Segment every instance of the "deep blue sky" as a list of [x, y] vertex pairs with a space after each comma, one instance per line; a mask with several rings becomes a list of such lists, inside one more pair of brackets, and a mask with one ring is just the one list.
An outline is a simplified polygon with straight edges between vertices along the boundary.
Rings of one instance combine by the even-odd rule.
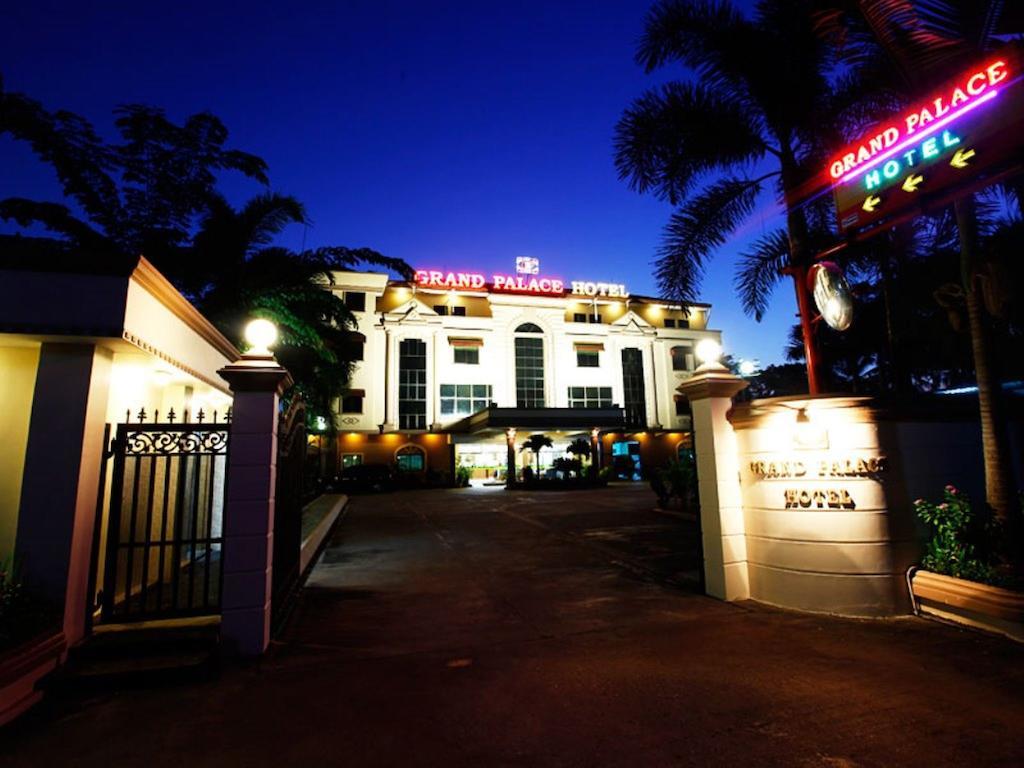
[[[0, 68], [8, 90], [27, 92], [51, 108], [63, 107], [88, 117], [102, 132], [109, 132], [113, 106], [136, 101], [166, 108], [174, 119], [205, 109], [221, 116], [231, 131], [231, 144], [268, 160], [273, 189], [299, 196], [307, 205], [314, 226], [288, 230], [284, 244], [369, 246], [417, 266], [485, 271], [513, 269], [515, 255], [539, 256], [545, 274], [625, 282], [634, 293], [656, 293], [650, 264], [671, 207], [631, 191], [616, 178], [611, 149], [614, 124], [631, 99], [680, 70], [649, 77], [632, 61], [647, 2], [605, 2], [429, 3], [381, 1], [282, 3], [58, 3], [38, 0], [5, 8], [0, 33]], [[701, 298], [713, 304], [712, 325], [724, 331], [727, 352], [768, 362], [778, 360], [795, 310], [791, 286], [781, 285], [769, 317], [761, 325], [744, 316], [731, 290], [734, 252], [777, 222], [768, 200], [739, 237], [714, 259]], [[60, 195], [53, 174], [22, 145], [0, 138], [0, 194], [55, 199]], [[258, 191], [258, 185], [225, 177], [224, 188], [236, 202]]]

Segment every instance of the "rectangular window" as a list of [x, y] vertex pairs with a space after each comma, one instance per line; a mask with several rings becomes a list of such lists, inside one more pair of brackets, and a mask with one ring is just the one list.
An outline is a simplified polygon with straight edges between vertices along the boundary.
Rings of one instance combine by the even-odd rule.
[[341, 412], [344, 414], [359, 414], [363, 413], [363, 397], [358, 395], [342, 396], [341, 405]]
[[341, 461], [342, 459], [342, 468], [345, 469], [351, 467], [359, 466], [363, 464], [363, 455], [356, 453], [349, 453], [347, 454], [342, 454]]
[[437, 315], [449, 315], [449, 307], [446, 305], [434, 305], [433, 309]]
[[568, 391], [570, 408], [603, 408], [612, 407], [612, 395], [610, 387], [569, 387]]
[[366, 301], [366, 296], [365, 292], [347, 291], [344, 294], [344, 302], [347, 308], [351, 311], [365, 311]]
[[577, 367], [599, 367], [599, 351], [577, 350]]
[[676, 319], [672, 318], [665, 318], [664, 323], [665, 328], [676, 328]]
[[488, 407], [492, 399], [492, 385], [476, 384], [441, 384], [440, 389], [440, 412], [442, 416], [458, 415], [465, 416], [475, 413]]
[[457, 316], [466, 316], [467, 312], [465, 306], [453, 306], [452, 309], [452, 315]]
[[693, 369], [693, 347], [689, 345], [678, 345], [671, 348], [670, 352], [672, 360], [672, 369], [675, 371], [685, 371]]
[[398, 405], [400, 429], [426, 429], [427, 399], [426, 383], [427, 367], [426, 345], [424, 341], [417, 339], [405, 339], [399, 343], [399, 400]]
[[627, 425], [633, 427], [646, 427], [645, 391], [642, 352], [640, 348], [624, 348], [622, 352], [622, 361], [625, 415]]
[[689, 400], [685, 398], [680, 398], [675, 401], [675, 414], [678, 416], [687, 416], [691, 414]]
[[541, 408], [545, 407], [544, 384], [544, 363], [543, 338], [517, 337], [515, 341], [516, 383], [516, 399], [518, 408]]
[[360, 361], [364, 360], [364, 343], [360, 341], [351, 341], [344, 345], [343, 355], [345, 359], [352, 361]]
[[454, 353], [454, 363], [477, 365], [479, 364], [479, 347], [455, 347], [453, 351]]
[[595, 324], [600, 324], [604, 321], [601, 314], [590, 314], [588, 318], [588, 322]]
[[587, 320], [587, 315], [584, 313], [574, 313], [573, 318], [573, 322], [580, 323], [585, 323]]
[[677, 319], [677, 327], [682, 329], [686, 329], [690, 328], [690, 323], [689, 319]]

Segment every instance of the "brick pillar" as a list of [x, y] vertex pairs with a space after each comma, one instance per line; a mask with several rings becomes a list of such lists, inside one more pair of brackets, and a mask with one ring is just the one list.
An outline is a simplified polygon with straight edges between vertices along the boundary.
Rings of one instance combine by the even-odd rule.
[[739, 462], [736, 438], [727, 415], [732, 406], [732, 397], [747, 386], [747, 382], [718, 366], [701, 366], [693, 377], [681, 383], [677, 389], [689, 399], [691, 405], [700, 502], [700, 512], [706, 593], [724, 600], [742, 600], [750, 597], [743, 509], [739, 476]]
[[224, 553], [221, 632], [227, 647], [243, 656], [256, 657], [265, 652], [270, 640], [271, 597], [278, 424], [280, 394], [293, 383], [290, 374], [271, 356], [247, 356], [218, 372], [231, 386], [234, 397], [228, 458], [227, 497], [224, 519]]

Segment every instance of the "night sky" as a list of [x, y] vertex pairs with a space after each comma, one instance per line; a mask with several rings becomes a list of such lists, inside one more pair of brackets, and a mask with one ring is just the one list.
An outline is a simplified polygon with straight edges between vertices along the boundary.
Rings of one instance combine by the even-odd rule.
[[[81, 113], [108, 135], [114, 105], [135, 102], [165, 107], [173, 119], [206, 109], [218, 115], [231, 130], [231, 145], [267, 159], [273, 189], [298, 196], [307, 206], [313, 225], [288, 229], [282, 243], [292, 247], [324, 245], [369, 246], [419, 267], [512, 272], [516, 255], [535, 255], [548, 276], [625, 282], [633, 293], [656, 293], [650, 265], [671, 206], [630, 191], [617, 177], [612, 160], [612, 130], [623, 109], [645, 89], [681, 73], [677, 68], [649, 77], [632, 60], [647, 4], [643, 2], [412, 3], [379, 0], [337, 3], [59, 3], [39, 1], [7, 6], [0, 30], [0, 68], [8, 90], [25, 92], [48, 106]], [[766, 363], [780, 360], [787, 329], [796, 313], [791, 285], [780, 285], [771, 313], [761, 325], [744, 316], [732, 292], [733, 253], [777, 223], [777, 207], [769, 199], [712, 263], [701, 297], [714, 305], [712, 325], [723, 330], [726, 352]], [[24, 145], [0, 137], [0, 195], [59, 200], [55, 177]], [[222, 188], [236, 204], [260, 190], [258, 184], [226, 176]]]

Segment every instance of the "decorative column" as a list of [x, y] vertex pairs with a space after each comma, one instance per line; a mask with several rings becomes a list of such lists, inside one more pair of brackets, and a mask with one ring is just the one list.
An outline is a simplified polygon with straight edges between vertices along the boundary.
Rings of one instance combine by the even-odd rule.
[[[394, 432], [396, 423], [398, 383], [396, 370], [393, 369], [395, 354], [395, 341], [391, 328], [385, 328], [385, 351], [384, 368], [385, 374], [383, 391], [384, 405], [384, 414], [383, 421], [379, 426], [382, 433]], [[394, 392], [394, 401], [391, 397]]]
[[93, 596], [88, 594], [91, 566], [91, 551], [104, 450], [103, 438], [112, 360], [112, 352], [90, 344], [42, 343], [35, 384], [25, 457], [15, 549], [25, 580], [63, 611], [62, 629], [70, 646], [84, 637], [87, 611], [91, 610]]
[[241, 360], [218, 371], [234, 392], [227, 477], [227, 499], [224, 517], [224, 553], [221, 633], [228, 647], [247, 657], [258, 657], [268, 646], [270, 637], [272, 569], [279, 401], [281, 393], [293, 383], [289, 372], [278, 364], [272, 354], [245, 355]]
[[744, 519], [740, 483], [740, 469], [736, 437], [727, 415], [732, 406], [732, 398], [748, 385], [746, 381], [730, 373], [721, 364], [714, 363], [700, 366], [693, 377], [682, 382], [677, 389], [689, 399], [691, 406], [698, 482], [706, 593], [724, 600], [742, 600], [750, 597]]
[[[660, 418], [660, 406], [659, 399], [656, 356], [654, 352], [655, 342], [651, 341], [644, 346], [644, 352], [645, 356], [649, 362], [650, 376], [650, 392], [649, 407], [645, 402], [645, 407], [647, 407], [648, 416], [653, 415], [653, 419], [648, 420], [649, 427], [654, 430], [659, 430], [663, 427]], [[647, 387], [646, 375], [645, 377], [645, 391]]]

